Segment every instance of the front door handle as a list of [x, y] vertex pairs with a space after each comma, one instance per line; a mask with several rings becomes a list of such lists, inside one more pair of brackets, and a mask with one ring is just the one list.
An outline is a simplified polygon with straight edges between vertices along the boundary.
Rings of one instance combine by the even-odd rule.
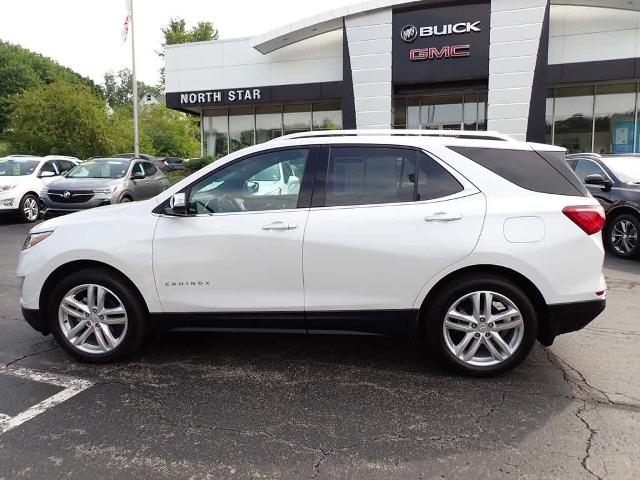
[[461, 220], [463, 217], [463, 215], [459, 213], [453, 213], [445, 212], [441, 211], [425, 217], [425, 221], [430, 222], [444, 221], [444, 222]]
[[297, 228], [297, 224], [293, 223], [289, 223], [280, 221], [276, 221], [262, 226], [263, 231], [264, 230], [290, 230], [295, 229]]

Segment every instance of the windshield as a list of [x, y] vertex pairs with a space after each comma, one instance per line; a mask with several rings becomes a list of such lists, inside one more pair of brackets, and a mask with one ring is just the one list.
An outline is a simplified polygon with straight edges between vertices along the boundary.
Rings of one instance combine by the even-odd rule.
[[102, 160], [98, 161], [87, 161], [73, 168], [67, 175], [68, 178], [99, 178], [114, 179], [124, 177], [129, 167], [130, 163], [129, 161], [112, 160]]
[[39, 164], [39, 160], [15, 159], [0, 159], [0, 177], [19, 176], [24, 176], [32, 174], [37, 168]]
[[636, 157], [613, 157], [611, 158], [604, 158], [603, 161], [613, 172], [620, 180], [626, 183], [640, 183], [640, 158]]

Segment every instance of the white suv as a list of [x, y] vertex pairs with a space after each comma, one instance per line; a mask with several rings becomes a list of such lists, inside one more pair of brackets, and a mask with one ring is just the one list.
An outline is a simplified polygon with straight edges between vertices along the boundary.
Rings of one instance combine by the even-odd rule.
[[[17, 272], [22, 281], [21, 303], [26, 321], [45, 335], [52, 332], [65, 351], [91, 362], [112, 361], [134, 352], [150, 330], [196, 328], [225, 330], [405, 334], [425, 336], [432, 350], [453, 367], [482, 376], [513, 368], [528, 355], [536, 339], [549, 346], [556, 335], [581, 328], [604, 310], [606, 286], [602, 272], [604, 254], [600, 232], [604, 224], [604, 211], [566, 164], [563, 148], [519, 142], [495, 133], [393, 131], [300, 132], [236, 152], [190, 176], [149, 201], [106, 207], [44, 222], [33, 229], [24, 244]], [[263, 172], [281, 164], [294, 165], [300, 188], [278, 189], [270, 195], [258, 194], [250, 182]]]
[[40, 212], [39, 203], [39, 197], [44, 188], [53, 180], [66, 173], [78, 164], [79, 160], [75, 157], [55, 156], [42, 157], [22, 155], [14, 155], [0, 158], [0, 213], [16, 213], [22, 222], [33, 222], [37, 220]]

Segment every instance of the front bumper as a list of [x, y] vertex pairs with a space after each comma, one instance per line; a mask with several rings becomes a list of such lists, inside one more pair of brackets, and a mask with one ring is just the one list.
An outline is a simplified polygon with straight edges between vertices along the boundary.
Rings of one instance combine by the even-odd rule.
[[22, 314], [26, 322], [33, 328], [37, 331], [44, 335], [51, 333], [49, 326], [46, 320], [39, 310], [29, 309], [22, 307]]
[[544, 345], [548, 346], [552, 344], [556, 336], [582, 329], [602, 313], [606, 306], [606, 299], [599, 300], [560, 304], [548, 305], [548, 317], [545, 325], [541, 325], [541, 329], [539, 339]]
[[109, 197], [95, 197], [86, 202], [76, 203], [60, 203], [51, 201], [50, 199], [41, 197], [40, 200], [40, 208], [43, 215], [47, 217], [67, 214], [92, 208], [109, 205], [112, 203]]

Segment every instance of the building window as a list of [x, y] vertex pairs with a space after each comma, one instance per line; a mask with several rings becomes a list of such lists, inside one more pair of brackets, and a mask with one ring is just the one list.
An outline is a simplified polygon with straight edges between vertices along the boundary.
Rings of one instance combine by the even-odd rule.
[[205, 154], [212, 156], [221, 156], [248, 146], [269, 141], [284, 134], [316, 130], [342, 129], [342, 114], [340, 101], [314, 103], [259, 106], [252, 107], [224, 108], [205, 111], [202, 118], [202, 132], [204, 140]]
[[294, 104], [292, 105], [285, 105], [283, 116], [284, 130], [285, 134], [289, 134], [307, 131], [311, 130], [312, 121], [311, 106], [310, 104]]
[[221, 109], [209, 113], [203, 117], [203, 134], [205, 146], [205, 153], [207, 156], [218, 157], [228, 154], [228, 117], [226, 109]]
[[256, 107], [256, 143], [262, 143], [281, 136], [283, 132], [282, 110], [281, 106], [268, 106], [264, 107]]
[[591, 151], [592, 147], [594, 89], [592, 85], [584, 87], [570, 87], [557, 89], [555, 95], [554, 120], [554, 144], [563, 146], [569, 153]]
[[633, 153], [634, 143], [635, 110], [636, 98], [636, 84], [621, 84], [596, 86], [594, 144], [593, 151], [600, 153]]
[[583, 152], [610, 153], [631, 153], [640, 151], [637, 116], [638, 108], [638, 84], [634, 82], [558, 87], [549, 90], [546, 105], [546, 141], [565, 148], [571, 153]]
[[333, 102], [331, 103], [314, 103], [312, 106], [312, 130], [334, 130], [342, 128], [342, 115], [340, 102]]
[[465, 92], [463, 93], [405, 97], [398, 96], [393, 99], [393, 128], [461, 130], [486, 130], [487, 92]]

